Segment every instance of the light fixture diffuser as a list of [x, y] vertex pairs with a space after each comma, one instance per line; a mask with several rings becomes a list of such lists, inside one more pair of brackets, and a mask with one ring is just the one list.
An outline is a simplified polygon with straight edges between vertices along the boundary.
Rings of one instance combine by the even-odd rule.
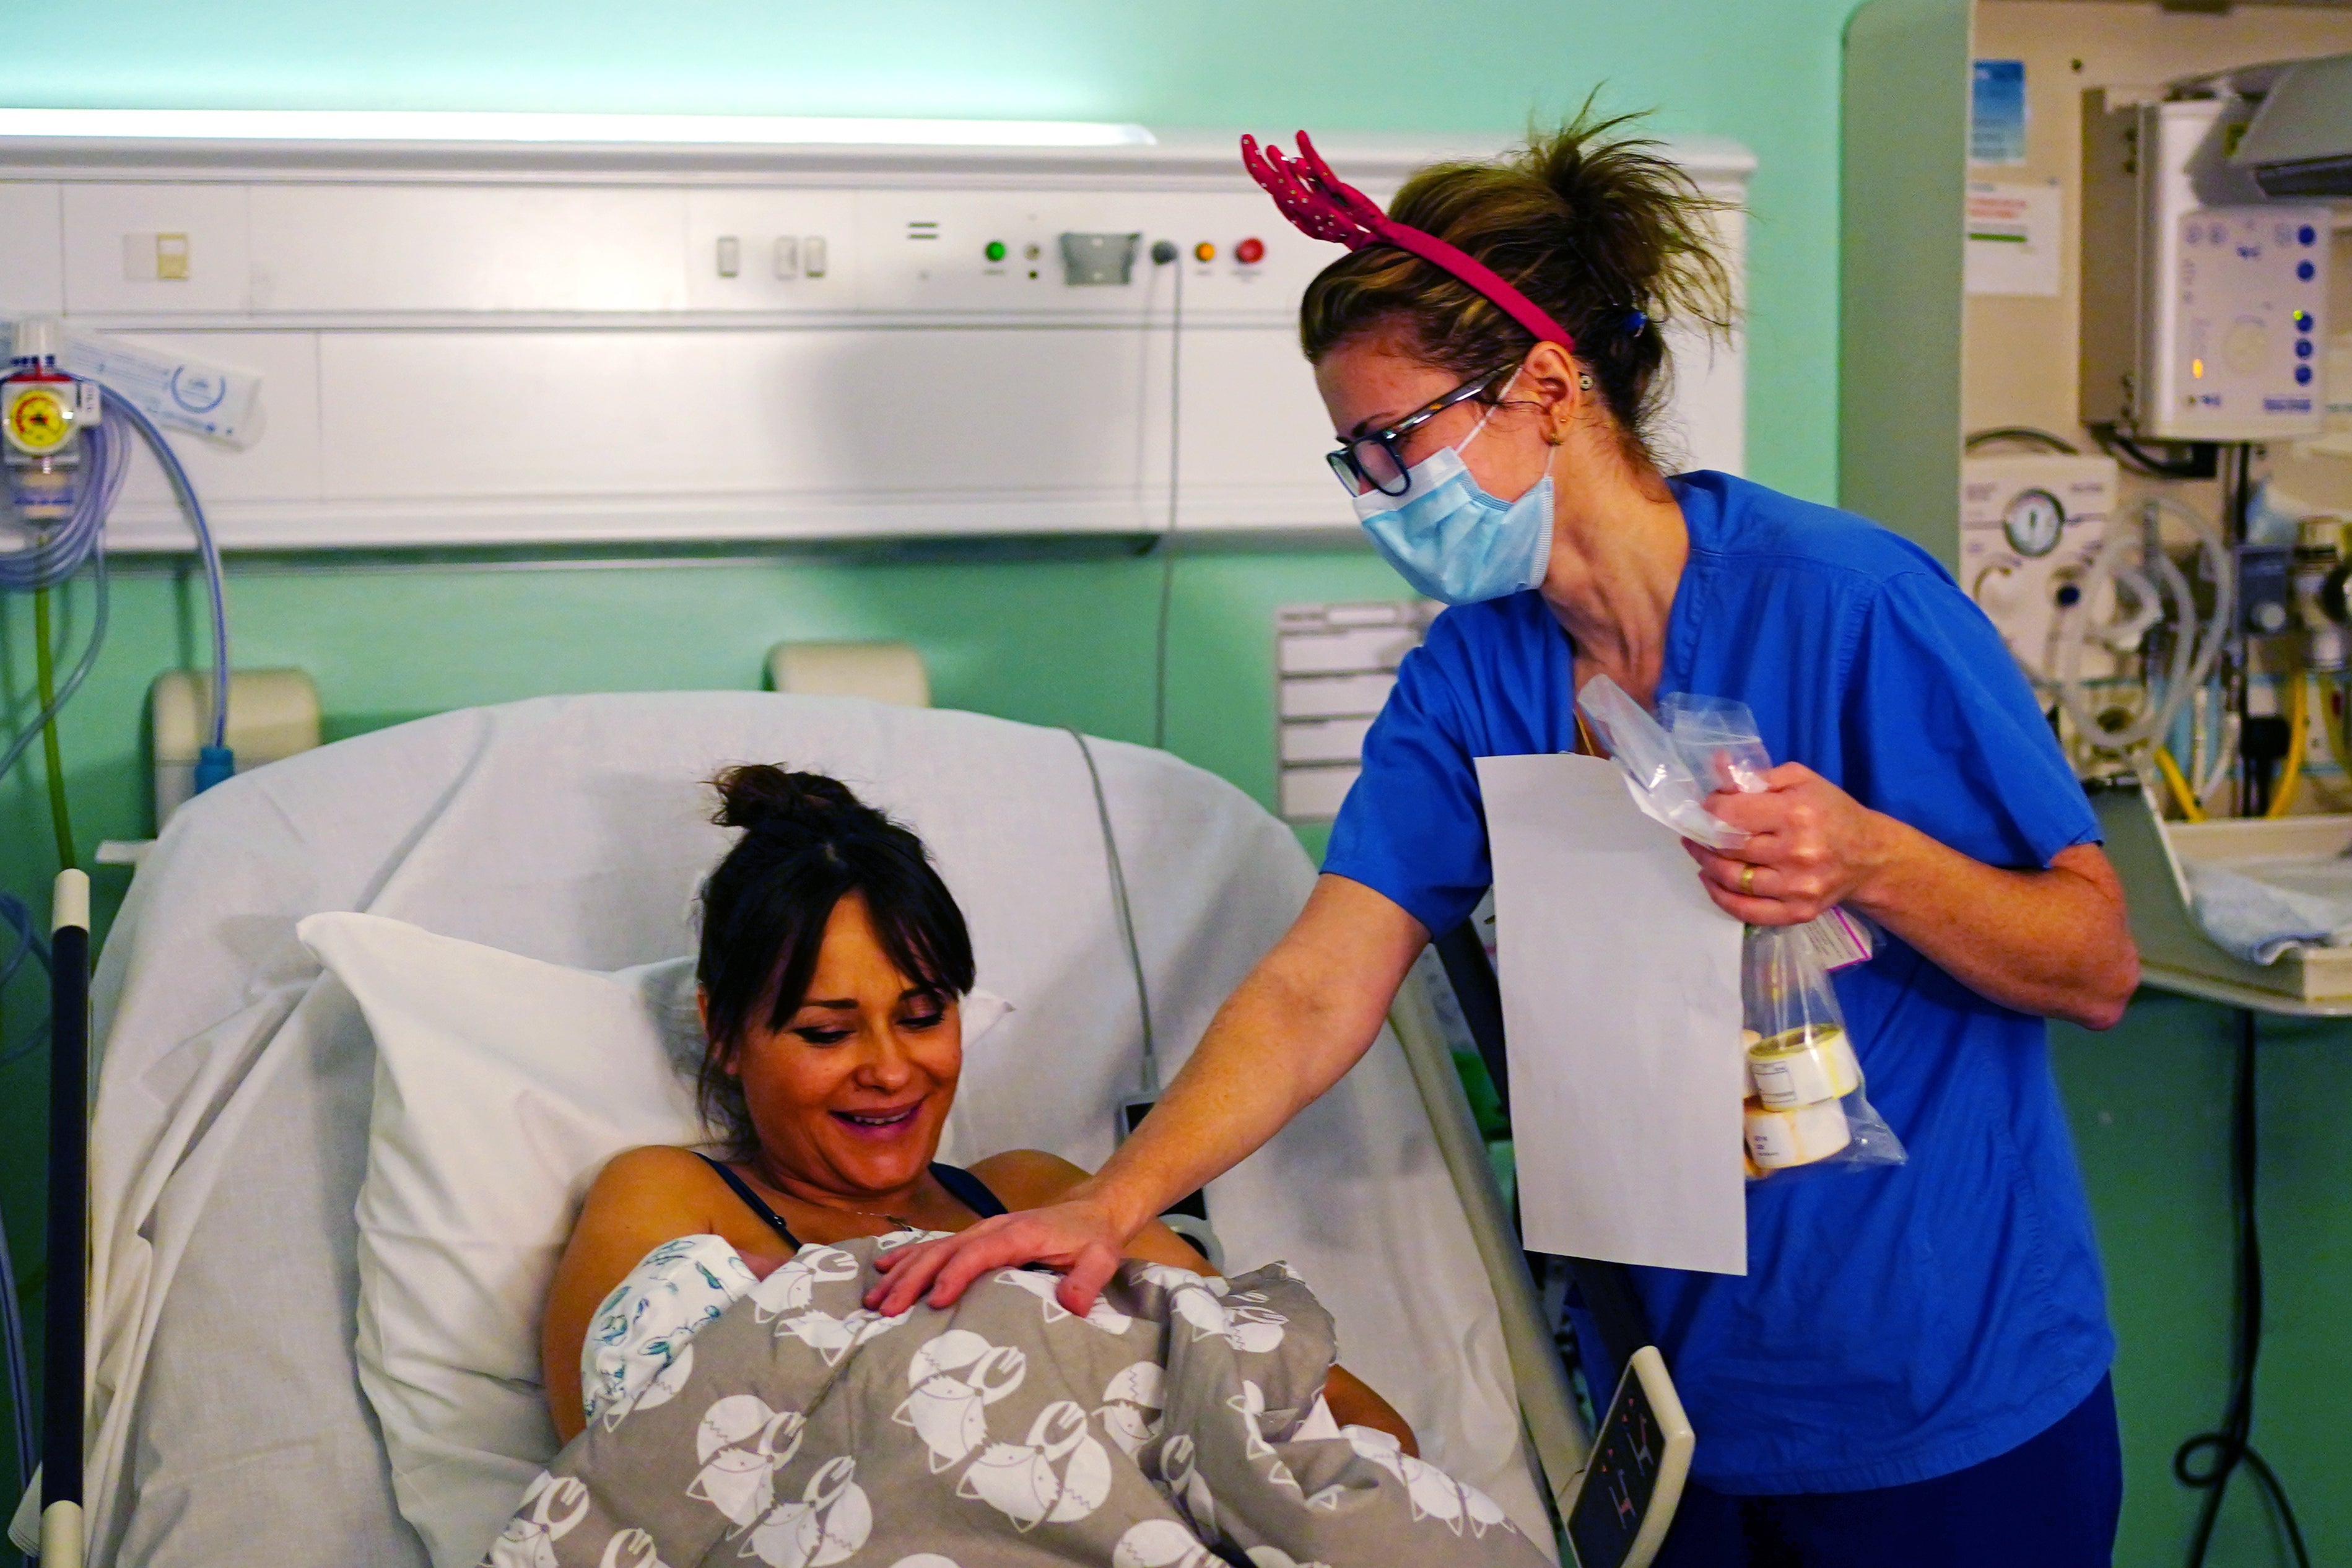
[[1155, 144], [1153, 134], [1140, 124], [1094, 121], [836, 117], [277, 110], [142, 110], [0, 108], [0, 139], [353, 142], [411, 143], [552, 143], [604, 145], [1043, 147], [1071, 148]]

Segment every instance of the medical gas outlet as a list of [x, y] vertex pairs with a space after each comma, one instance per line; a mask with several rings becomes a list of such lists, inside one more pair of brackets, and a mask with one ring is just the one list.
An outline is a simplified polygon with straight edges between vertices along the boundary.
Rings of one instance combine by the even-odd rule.
[[[2117, 489], [2117, 464], [2106, 458], [2034, 454], [1969, 457], [1962, 467], [1960, 548], [1961, 581], [2027, 674], [2037, 680], [2054, 680], [2056, 637], [2062, 614], [2078, 603], [2092, 563], [2103, 547]], [[2113, 674], [2112, 669], [2085, 669], [2084, 675]]]
[[77, 380], [58, 368], [64, 344], [61, 327], [53, 318], [26, 318], [16, 330], [9, 374], [0, 381], [0, 463], [4, 463], [17, 517], [26, 523], [43, 528], [65, 521], [72, 515], [83, 461], [79, 436], [100, 417], [100, 390], [95, 383]]
[[1066, 283], [1072, 286], [1124, 286], [1130, 282], [1142, 237], [1139, 233], [1089, 233], [1064, 232], [1059, 240]]

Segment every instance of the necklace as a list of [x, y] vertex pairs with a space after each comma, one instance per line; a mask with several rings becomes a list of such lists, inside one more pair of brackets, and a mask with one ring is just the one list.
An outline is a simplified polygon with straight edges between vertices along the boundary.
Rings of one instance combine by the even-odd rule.
[[871, 1211], [851, 1206], [820, 1203], [790, 1195], [780, 1184], [771, 1181], [758, 1160], [751, 1163], [761, 1184], [779, 1197], [789, 1203], [803, 1204], [807, 1206], [825, 1209], [831, 1212], [855, 1215], [863, 1217], [878, 1218], [905, 1230], [917, 1230], [925, 1228], [900, 1215], [881, 1211]]

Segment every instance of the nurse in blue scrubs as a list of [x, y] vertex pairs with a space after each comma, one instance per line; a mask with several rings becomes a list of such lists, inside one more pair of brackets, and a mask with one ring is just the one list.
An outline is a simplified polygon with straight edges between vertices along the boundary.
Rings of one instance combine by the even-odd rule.
[[1064, 1271], [1063, 1301], [1082, 1312], [1142, 1225], [1251, 1152], [1360, 1059], [1417, 953], [1470, 914], [1492, 879], [1475, 759], [1585, 749], [1572, 694], [1599, 674], [1646, 702], [1673, 690], [1738, 699], [1752, 708], [1777, 767], [1764, 794], [1716, 796], [1710, 808], [1753, 837], [1730, 855], [1691, 847], [1694, 869], [1718, 907], [1752, 924], [1800, 923], [1839, 903], [1871, 917], [1886, 939], [1835, 983], [1876, 1104], [1910, 1152], [1902, 1167], [1750, 1186], [1748, 1275], [1633, 1271], [1699, 1439], [1694, 1476], [1661, 1561], [1685, 1566], [2090, 1568], [2109, 1563], [2121, 1489], [2108, 1325], [2094, 1233], [2046, 1053], [2045, 1017], [2104, 1029], [2120, 1018], [2137, 977], [2121, 894], [2084, 795], [2000, 637], [1930, 555], [1869, 521], [1708, 470], [1667, 476], [1654, 424], [1668, 368], [1661, 324], [1726, 325], [1729, 280], [1710, 246], [1710, 204], [1650, 144], [1588, 121], [1494, 164], [1441, 164], [1409, 180], [1385, 215], [1333, 178], [1313, 155], [1244, 154], [1295, 223], [1350, 247], [1306, 292], [1301, 336], [1340, 443], [1331, 459], [1375, 544], [1414, 588], [1452, 604], [1402, 667], [1334, 830], [1318, 886], [1293, 929], [1233, 996], [1159, 1106], [1098, 1174], [1059, 1206], [1003, 1217], [901, 1255], [876, 1304], [947, 1303], [987, 1269], [1041, 1260]]

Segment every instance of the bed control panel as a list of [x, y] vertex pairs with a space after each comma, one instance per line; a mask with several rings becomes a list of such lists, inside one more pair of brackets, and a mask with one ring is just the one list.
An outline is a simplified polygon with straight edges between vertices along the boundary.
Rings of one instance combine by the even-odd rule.
[[1566, 1531], [1577, 1568], [1646, 1568], [1662, 1545], [1687, 1476], [1696, 1437], [1657, 1348], [1646, 1345], [1634, 1353], [1618, 1384], [1569, 1507]]

